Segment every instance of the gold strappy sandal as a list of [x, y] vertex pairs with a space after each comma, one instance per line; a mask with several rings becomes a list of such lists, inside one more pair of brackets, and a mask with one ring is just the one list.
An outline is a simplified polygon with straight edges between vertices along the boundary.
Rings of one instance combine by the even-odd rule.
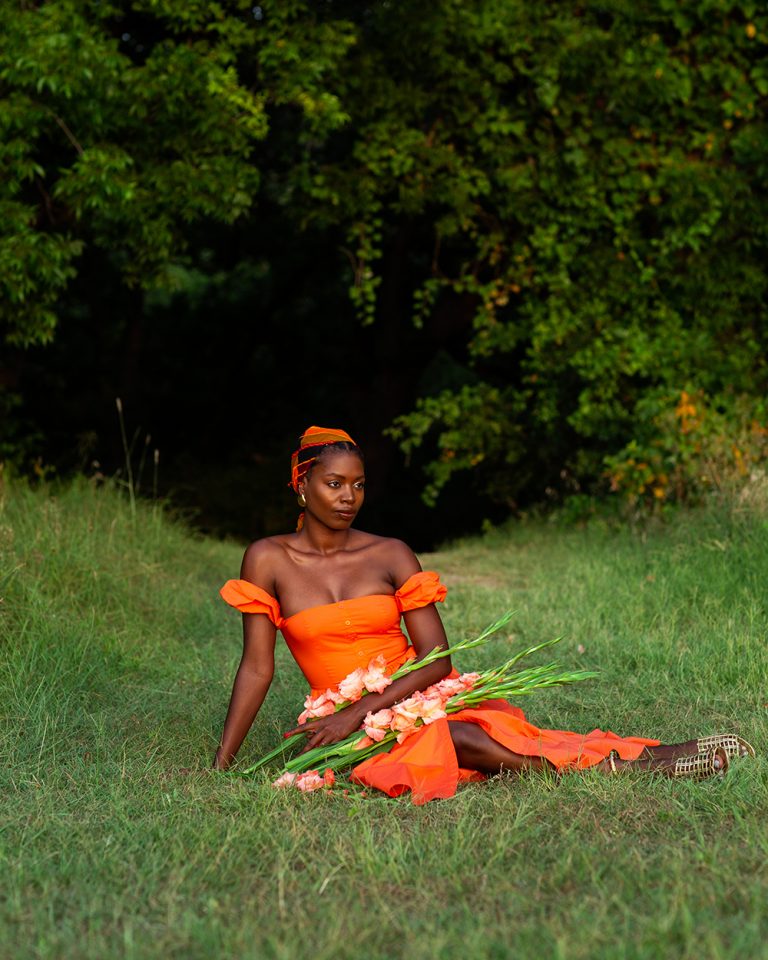
[[[729, 766], [729, 755], [723, 746], [716, 746], [706, 753], [702, 752], [696, 755], [681, 757], [675, 760], [673, 767], [663, 772], [673, 778], [687, 778], [700, 780], [716, 776], [723, 777]], [[720, 767], [716, 767], [716, 760], [720, 760]]]
[[[685, 778], [697, 780], [701, 780], [713, 777], [723, 777], [729, 766], [729, 755], [723, 746], [716, 746], [707, 752], [678, 758], [673, 762], [657, 761], [657, 766], [649, 768], [650, 772], [658, 773], [671, 778]], [[617, 751], [611, 751], [606, 758], [612, 773], [617, 773], [620, 769], [616, 763], [618, 756]], [[621, 769], [631, 769], [631, 763]], [[716, 760], [720, 760], [720, 767], [716, 765]]]
[[755, 748], [745, 740], [737, 735], [733, 734], [721, 734], [702, 737], [697, 740], [697, 748], [700, 754], [705, 754], [717, 747], [722, 747], [726, 752], [729, 759], [736, 757], [755, 757]]

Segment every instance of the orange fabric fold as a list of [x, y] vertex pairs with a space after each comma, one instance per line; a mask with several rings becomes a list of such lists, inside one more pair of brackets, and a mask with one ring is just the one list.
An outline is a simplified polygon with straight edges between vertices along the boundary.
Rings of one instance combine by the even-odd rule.
[[278, 601], [263, 589], [248, 581], [240, 579], [230, 579], [220, 590], [220, 595], [227, 603], [244, 613], [265, 614], [276, 627], [280, 628], [283, 622]]
[[459, 768], [446, 720], [441, 720], [423, 727], [420, 731], [394, 747], [387, 753], [378, 754], [355, 767], [351, 775], [351, 781], [381, 790], [391, 797], [397, 797], [407, 790], [411, 791], [413, 804], [420, 805], [434, 799], [444, 799], [454, 795], [459, 778]]
[[349, 434], [340, 429], [319, 427], [312, 425], [300, 437], [298, 449], [292, 454], [291, 463], [291, 479], [290, 484], [295, 492], [298, 492], [298, 481], [308, 472], [317, 456], [299, 461], [300, 452], [308, 448], [317, 448], [318, 454], [321, 447], [334, 443], [345, 442], [357, 446]]
[[402, 613], [438, 602], [443, 602], [447, 594], [447, 588], [440, 582], [439, 575], [433, 571], [422, 571], [414, 574], [407, 579], [395, 593], [395, 597], [398, 608]]

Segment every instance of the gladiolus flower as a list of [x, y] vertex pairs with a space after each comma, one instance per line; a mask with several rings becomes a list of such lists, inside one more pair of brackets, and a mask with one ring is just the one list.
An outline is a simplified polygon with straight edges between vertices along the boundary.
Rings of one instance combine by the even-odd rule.
[[391, 729], [398, 733], [397, 739], [398, 743], [402, 743], [406, 738], [416, 732], [418, 722], [421, 718], [418, 708], [418, 702], [414, 696], [395, 705], [392, 707], [393, 719], [391, 723]]
[[460, 678], [446, 678], [429, 688], [425, 693], [429, 695], [433, 691], [444, 700], [446, 700], [457, 694], [466, 692], [466, 687]]
[[324, 784], [327, 788], [331, 788], [335, 782], [335, 776], [334, 771], [330, 769], [326, 769], [324, 772], [323, 777]]
[[305, 709], [300, 715], [298, 719], [298, 724], [303, 724], [309, 719], [318, 718], [331, 715], [335, 712], [335, 703], [327, 697], [328, 690], [313, 699], [311, 694], [307, 696], [304, 703]]
[[406, 739], [412, 735], [417, 732], [418, 727], [414, 724], [413, 725], [405, 726], [397, 733], [396, 741], [397, 739], [398, 744], [402, 744]]
[[386, 734], [391, 729], [391, 725], [394, 715], [392, 710], [388, 709], [383, 709], [375, 713], [369, 712], [364, 719], [363, 726], [367, 735], [372, 741], [381, 742]]
[[375, 742], [370, 736], [367, 735], [362, 737], [354, 744], [353, 749], [356, 751], [364, 749], [370, 746]]
[[272, 786], [276, 788], [286, 788], [293, 785], [297, 777], [295, 773], [286, 772], [273, 782]]
[[364, 673], [363, 680], [364, 687], [371, 693], [382, 693], [392, 682], [391, 678], [386, 674], [386, 659], [383, 655], [379, 655], [370, 661], [367, 668]]
[[296, 777], [295, 786], [300, 790], [304, 792], [312, 792], [325, 786], [325, 779], [319, 775], [317, 770], [312, 770], [300, 774]]
[[365, 672], [363, 668], [357, 668], [344, 679], [338, 686], [339, 693], [347, 700], [351, 702], [356, 702], [361, 698], [364, 688], [364, 678]]
[[464, 685], [464, 689], [468, 691], [472, 689], [480, 678], [481, 674], [478, 672], [469, 672], [463, 674], [458, 678]]
[[420, 718], [424, 724], [429, 724], [447, 716], [444, 706], [444, 700], [438, 695], [427, 696], [423, 695], [416, 697], [417, 709]]
[[325, 698], [336, 705], [345, 705], [347, 701], [341, 693], [329, 687], [325, 692]]

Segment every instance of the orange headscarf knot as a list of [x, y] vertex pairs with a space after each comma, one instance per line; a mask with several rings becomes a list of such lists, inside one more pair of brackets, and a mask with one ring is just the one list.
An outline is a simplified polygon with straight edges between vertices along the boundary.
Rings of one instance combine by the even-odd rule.
[[[291, 479], [290, 484], [295, 492], [298, 493], [298, 483], [309, 470], [319, 454], [321, 448], [330, 444], [341, 442], [346, 442], [356, 445], [354, 440], [344, 430], [314, 426], [310, 426], [302, 435], [299, 442], [299, 448], [292, 454], [291, 463]], [[317, 450], [314, 456], [307, 457], [299, 464], [299, 454], [304, 450], [315, 446]]]

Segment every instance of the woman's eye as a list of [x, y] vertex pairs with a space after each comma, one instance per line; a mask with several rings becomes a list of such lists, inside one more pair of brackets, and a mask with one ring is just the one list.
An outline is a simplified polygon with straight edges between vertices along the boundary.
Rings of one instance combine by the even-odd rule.
[[328, 485], [334, 488], [339, 486], [339, 482], [337, 481], [330, 481]]

